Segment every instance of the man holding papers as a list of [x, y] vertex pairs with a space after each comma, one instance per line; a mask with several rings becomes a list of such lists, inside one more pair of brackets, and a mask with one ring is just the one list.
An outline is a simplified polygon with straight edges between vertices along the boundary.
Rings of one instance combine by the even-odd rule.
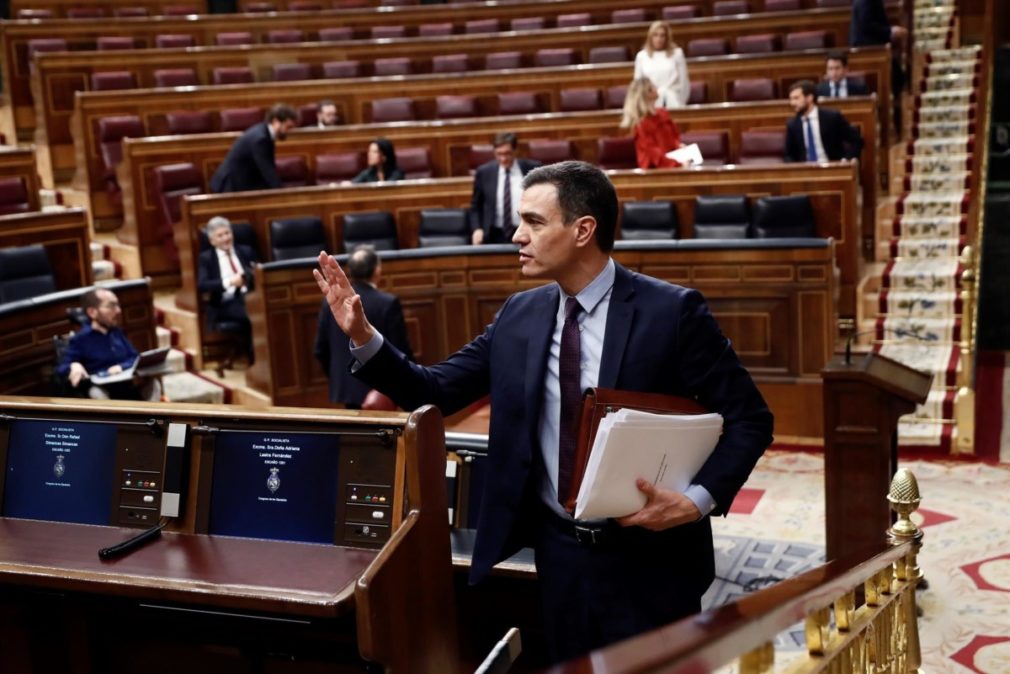
[[[694, 614], [715, 573], [709, 514], [723, 515], [771, 439], [772, 416], [698, 292], [628, 271], [611, 259], [618, 209], [617, 194], [604, 172], [583, 162], [563, 162], [532, 170], [524, 179], [515, 241], [523, 277], [554, 282], [509, 297], [485, 332], [442, 363], [428, 368], [411, 363], [367, 323], [360, 301], [333, 258], [321, 253], [315, 277], [339, 326], [350, 336], [355, 374], [408, 410], [432, 402], [448, 415], [490, 393], [489, 472], [471, 570], [471, 583], [483, 579], [494, 565], [527, 545], [534, 547], [549, 647], [559, 661]], [[712, 453], [681, 492], [656, 487], [641, 474], [636, 484], [646, 503], [639, 511], [617, 520], [575, 521], [562, 505], [572, 485], [575, 426], [582, 390], [595, 386], [689, 397], [723, 418], [722, 433]], [[677, 448], [677, 433], [665, 434], [672, 448]]]

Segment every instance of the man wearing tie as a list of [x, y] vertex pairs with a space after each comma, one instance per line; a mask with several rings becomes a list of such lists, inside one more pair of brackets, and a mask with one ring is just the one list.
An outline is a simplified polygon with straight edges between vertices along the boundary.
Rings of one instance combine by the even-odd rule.
[[848, 77], [847, 63], [848, 57], [845, 51], [831, 51], [826, 58], [825, 79], [816, 86], [816, 93], [818, 97], [844, 98], [851, 96], [862, 96], [868, 93], [865, 85]]
[[858, 130], [850, 124], [841, 112], [817, 106], [816, 101], [817, 97], [814, 84], [808, 80], [801, 80], [790, 86], [789, 101], [796, 115], [787, 122], [785, 162], [820, 162], [859, 158], [863, 145], [863, 140]]
[[473, 244], [510, 242], [518, 224], [516, 215], [523, 176], [541, 163], [535, 161], [516, 158], [517, 136], [510, 132], [503, 132], [496, 135], [493, 141], [495, 158], [479, 167], [476, 172], [469, 216]]
[[251, 325], [246, 311], [244, 296], [252, 287], [252, 265], [256, 261], [253, 249], [244, 245], [234, 245], [232, 228], [228, 219], [217, 215], [209, 220], [205, 231], [212, 248], [200, 252], [198, 268], [198, 288], [201, 294], [206, 297], [206, 314], [208, 327], [211, 331], [226, 328], [225, 332], [234, 332], [242, 337], [251, 363], [254, 357], [251, 340]]
[[[518, 244], [521, 275], [546, 284], [508, 297], [487, 329], [444, 362], [427, 368], [408, 361], [366, 320], [361, 301], [337, 264], [323, 252], [314, 275], [338, 325], [350, 338], [355, 374], [408, 410], [432, 402], [447, 416], [490, 394], [489, 471], [494, 477], [485, 486], [470, 577], [474, 584], [523, 546], [534, 547], [548, 647], [558, 662], [698, 612], [701, 597], [715, 576], [710, 515], [724, 515], [772, 436], [772, 415], [698, 292], [629, 271], [611, 259], [618, 212], [617, 193], [605, 174], [592, 164], [570, 161], [537, 168], [524, 178], [514, 243]], [[639, 512], [614, 520], [576, 522], [561, 504], [572, 487], [575, 421], [583, 389], [594, 386], [690, 397], [724, 417], [724, 431], [715, 449], [684, 493], [662, 490], [642, 478], [635, 484], [647, 499]]]

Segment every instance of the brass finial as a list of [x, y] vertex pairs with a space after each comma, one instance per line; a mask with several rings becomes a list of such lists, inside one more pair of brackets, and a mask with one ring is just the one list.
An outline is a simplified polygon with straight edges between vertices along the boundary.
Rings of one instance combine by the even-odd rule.
[[918, 484], [914, 474], [906, 469], [899, 469], [892, 480], [887, 498], [892, 508], [898, 515], [898, 521], [891, 527], [889, 532], [898, 539], [913, 539], [921, 536], [919, 529], [910, 519], [910, 514], [918, 509], [921, 500]]

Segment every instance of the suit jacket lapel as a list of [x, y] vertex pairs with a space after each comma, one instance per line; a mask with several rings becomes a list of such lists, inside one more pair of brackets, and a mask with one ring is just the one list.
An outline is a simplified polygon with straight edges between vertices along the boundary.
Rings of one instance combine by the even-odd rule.
[[[556, 320], [559, 298], [559, 292], [556, 285], [552, 284], [550, 288], [539, 297], [537, 303], [523, 321], [528, 328], [524, 388], [524, 398], [530, 409], [537, 410], [541, 404], [548, 351]], [[535, 414], [530, 418], [537, 418], [540, 414]], [[534, 424], [533, 433], [537, 432]]]
[[598, 387], [615, 388], [629, 336], [632, 328], [635, 309], [632, 300], [634, 293], [631, 273], [620, 265], [616, 265], [615, 281], [611, 294], [598, 382]]

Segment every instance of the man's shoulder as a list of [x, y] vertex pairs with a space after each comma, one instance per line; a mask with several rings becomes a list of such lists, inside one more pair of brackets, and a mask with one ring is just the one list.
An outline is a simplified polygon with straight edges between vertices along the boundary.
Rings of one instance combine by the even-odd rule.
[[625, 285], [632, 290], [636, 297], [640, 297], [647, 302], [657, 298], [663, 301], [679, 301], [691, 293], [698, 292], [693, 289], [618, 266], [615, 281], [615, 291], [620, 293]]
[[829, 82], [825, 81], [821, 81], [815, 85], [815, 91], [818, 96], [828, 96], [830, 92]]
[[530, 159], [521, 158], [518, 160], [520, 167], [521, 171], [524, 175], [530, 171], [543, 165], [541, 161]]

